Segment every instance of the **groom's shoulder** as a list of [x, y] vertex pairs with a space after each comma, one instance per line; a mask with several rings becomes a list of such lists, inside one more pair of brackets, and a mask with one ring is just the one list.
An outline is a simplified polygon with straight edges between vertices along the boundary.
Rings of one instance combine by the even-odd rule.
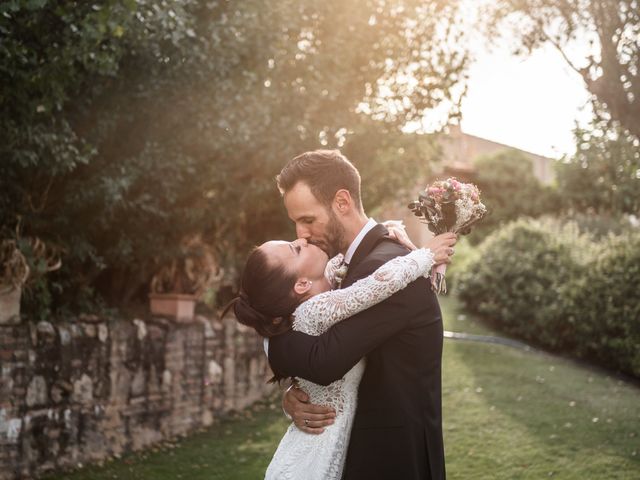
[[366, 271], [372, 271], [383, 264], [396, 257], [408, 254], [410, 250], [389, 237], [382, 237], [363, 259], [361, 265]]
[[396, 241], [386, 236], [380, 239], [371, 251], [369, 255], [367, 255], [367, 259], [371, 258], [382, 259], [386, 261], [396, 257], [408, 254], [410, 250]]

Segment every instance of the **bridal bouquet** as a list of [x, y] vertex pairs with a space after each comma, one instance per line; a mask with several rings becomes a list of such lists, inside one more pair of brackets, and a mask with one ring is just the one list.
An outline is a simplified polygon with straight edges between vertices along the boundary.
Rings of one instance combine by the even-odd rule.
[[[473, 225], [483, 218], [487, 211], [485, 206], [480, 202], [480, 196], [478, 188], [470, 183], [462, 183], [452, 177], [445, 180], [437, 181], [426, 188], [424, 192], [419, 195], [418, 199], [412, 202], [409, 206], [413, 213], [421, 219], [435, 235], [450, 232], [464, 235], [469, 233]], [[445, 278], [446, 264], [442, 264], [435, 268], [435, 274], [432, 275], [432, 288], [437, 294], [446, 293], [446, 283]]]

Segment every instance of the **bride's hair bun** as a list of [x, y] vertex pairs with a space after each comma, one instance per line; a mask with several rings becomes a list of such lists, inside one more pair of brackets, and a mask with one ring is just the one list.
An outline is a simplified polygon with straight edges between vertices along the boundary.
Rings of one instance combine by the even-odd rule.
[[240, 295], [225, 308], [223, 315], [232, 307], [237, 320], [241, 323], [253, 328], [264, 337], [271, 337], [283, 333], [291, 328], [293, 312], [300, 302], [298, 298], [293, 294], [293, 288], [297, 275], [286, 270], [284, 266], [278, 262], [269, 262], [265, 253], [256, 247], [249, 255], [242, 278]]
[[253, 308], [246, 293], [242, 292], [236, 300], [233, 307], [234, 313], [238, 321], [243, 324], [253, 328], [263, 337], [272, 337], [289, 329], [290, 325], [282, 329], [282, 324], [281, 317], [275, 318], [270, 317]]

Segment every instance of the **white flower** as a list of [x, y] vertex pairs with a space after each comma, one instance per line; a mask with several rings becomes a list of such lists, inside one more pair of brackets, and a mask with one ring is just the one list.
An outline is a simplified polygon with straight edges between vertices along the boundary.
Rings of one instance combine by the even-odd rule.
[[335, 271], [334, 276], [337, 287], [338, 288], [340, 288], [343, 281], [347, 274], [348, 269], [348, 265], [344, 264], [343, 264]]

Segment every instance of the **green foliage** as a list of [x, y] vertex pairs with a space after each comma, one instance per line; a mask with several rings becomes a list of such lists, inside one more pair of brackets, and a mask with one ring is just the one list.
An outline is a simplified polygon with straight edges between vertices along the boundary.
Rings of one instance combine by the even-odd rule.
[[457, 286], [460, 297], [468, 310], [479, 315], [496, 328], [537, 345], [589, 358], [601, 364], [640, 377], [640, 296], [637, 288], [640, 283], [640, 233], [633, 230], [616, 237], [610, 236], [596, 243], [591, 236], [580, 234], [576, 223], [562, 224], [552, 221], [519, 220], [510, 224], [488, 237], [478, 248], [478, 252], [461, 275]]
[[534, 174], [532, 161], [522, 153], [515, 150], [504, 150], [492, 155], [479, 157], [475, 162], [475, 167], [477, 174], [475, 182], [481, 191], [481, 200], [487, 206], [489, 213], [474, 229], [470, 237], [472, 242], [476, 243], [498, 227], [518, 218], [526, 216], [536, 217], [553, 208], [553, 189], [543, 186]]
[[450, 292], [455, 292], [457, 284], [460, 278], [473, 262], [477, 262], [477, 258], [479, 254], [478, 248], [473, 245], [468, 236], [459, 236], [455, 248], [455, 254], [452, 259], [452, 263], [447, 266], [446, 275], [446, 280], [449, 293]]
[[603, 213], [599, 214], [570, 211], [556, 217], [560, 223], [566, 223], [570, 222], [576, 225], [580, 232], [594, 238], [594, 240], [599, 240], [607, 237], [611, 235], [619, 235], [632, 231], [633, 227], [629, 217], [625, 215]]
[[426, 135], [415, 134], [409, 135], [390, 129], [379, 122], [371, 121], [360, 126], [353, 133], [342, 150], [360, 170], [362, 181], [362, 192], [363, 202], [369, 213], [377, 207], [383, 206], [386, 201], [401, 198], [408, 198], [414, 193], [412, 189], [415, 179], [428, 177], [438, 155], [438, 147], [433, 138]]
[[[183, 0], [168, 2], [117, 0], [95, 2], [14, 0], [0, 6], [0, 154], [0, 222], [8, 238], [19, 220], [26, 236], [37, 236], [63, 251], [63, 268], [47, 277], [40, 294], [28, 297], [28, 302], [51, 297], [51, 307], [87, 308], [84, 300], [98, 293], [115, 305], [145, 296], [152, 274], [177, 255], [182, 238], [198, 232], [215, 247], [226, 272], [232, 272], [250, 246], [270, 238], [287, 238], [292, 233], [273, 180], [286, 161], [297, 153], [320, 146], [342, 147], [363, 171], [386, 168], [399, 148], [409, 148], [400, 128], [446, 100], [456, 116], [460, 89], [456, 89], [468, 59], [459, 46], [460, 33], [452, 24], [456, 2], [422, 1], [381, 2], [339, 1], [228, 2]], [[428, 170], [430, 159], [399, 155], [402, 166], [386, 184], [376, 184], [364, 193], [368, 206], [373, 207], [414, 176], [413, 165]], [[407, 83], [402, 76], [411, 71], [417, 83]]]
[[578, 130], [575, 135], [578, 142], [578, 150], [576, 154], [558, 165], [557, 172], [558, 193], [565, 208], [580, 212], [599, 213], [609, 215], [640, 213], [640, 142], [621, 129], [611, 130], [594, 125], [590, 130]]
[[21, 191], [23, 175], [29, 175], [32, 185], [31, 200], [36, 208], [51, 179], [72, 171], [79, 165], [87, 163], [91, 156], [91, 151], [73, 128], [69, 118], [62, 114], [70, 98], [86, 91], [88, 79], [94, 75], [113, 76], [118, 72], [118, 61], [122, 53], [121, 32], [133, 22], [133, 2], [55, 2], [22, 0], [3, 3], [0, 7], [0, 102], [3, 112], [0, 118], [0, 153], [3, 159], [3, 172], [8, 187]]
[[557, 304], [563, 288], [573, 277], [580, 274], [580, 259], [571, 239], [575, 232], [558, 229], [537, 221], [519, 220], [508, 225], [488, 237], [480, 246], [474, 260], [470, 262], [458, 282], [458, 290], [461, 299], [469, 310], [480, 315], [492, 324], [510, 334], [556, 349], [564, 348], [572, 341], [573, 327], [564, 317]]
[[594, 257], [587, 265], [583, 275], [573, 281], [565, 298], [568, 320], [573, 324], [576, 331], [576, 353], [618, 370], [640, 377], [640, 293], [638, 289], [640, 285], [640, 232], [633, 232], [617, 237], [612, 237], [603, 242], [601, 254]]

